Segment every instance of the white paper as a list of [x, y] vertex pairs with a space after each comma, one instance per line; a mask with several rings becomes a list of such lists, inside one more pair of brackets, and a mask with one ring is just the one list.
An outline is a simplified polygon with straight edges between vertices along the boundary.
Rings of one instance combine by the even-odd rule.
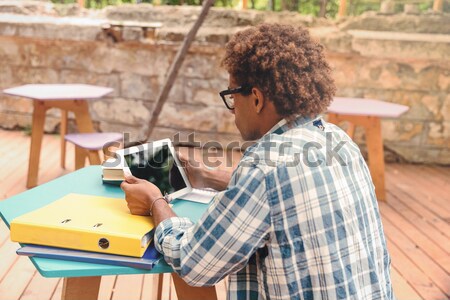
[[181, 199], [195, 202], [207, 204], [208, 203], [212, 200], [217, 193], [217, 191], [210, 189], [195, 189], [195, 187], [192, 191], [187, 194], [184, 195], [179, 197]]

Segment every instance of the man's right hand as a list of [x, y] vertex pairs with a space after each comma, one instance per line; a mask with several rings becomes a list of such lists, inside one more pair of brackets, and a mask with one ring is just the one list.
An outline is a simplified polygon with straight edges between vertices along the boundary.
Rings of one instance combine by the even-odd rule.
[[[211, 188], [220, 191], [226, 189], [231, 177], [233, 169], [231, 168], [211, 168], [205, 165], [199, 158], [194, 155], [188, 155], [185, 153], [178, 152], [178, 157], [185, 171], [189, 181], [194, 188]], [[224, 163], [221, 165], [225, 165]]]
[[209, 187], [207, 177], [207, 168], [200, 160], [180, 152], [178, 152], [178, 156], [179, 160], [185, 171], [189, 181], [194, 188], [205, 188]]
[[152, 183], [148, 181], [141, 179], [135, 177], [131, 175], [126, 175], [125, 181], [122, 182], [120, 186], [125, 193], [125, 199], [127, 203], [128, 207], [133, 215], [148, 215], [154, 200], [162, 197], [162, 194], [158, 187], [157, 187]]

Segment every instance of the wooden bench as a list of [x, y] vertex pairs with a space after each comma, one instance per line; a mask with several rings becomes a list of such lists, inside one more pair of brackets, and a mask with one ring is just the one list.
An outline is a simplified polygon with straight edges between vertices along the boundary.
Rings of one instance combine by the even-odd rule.
[[407, 111], [409, 107], [402, 105], [372, 99], [346, 98], [336, 97], [328, 109], [328, 122], [338, 125], [342, 122], [349, 122], [347, 133], [352, 139], [356, 126], [362, 126], [365, 132], [370, 172], [374, 183], [377, 199], [381, 201], [386, 201], [385, 182], [385, 172], [384, 153], [380, 118], [396, 118]]
[[121, 42], [124, 40], [123, 33], [124, 28], [139, 28], [143, 31], [142, 33], [144, 38], [149, 39], [155, 39], [155, 34], [156, 29], [162, 27], [162, 23], [158, 22], [148, 22], [126, 21], [109, 21], [102, 25], [102, 29], [106, 34], [107, 36], [111, 37], [114, 42]]

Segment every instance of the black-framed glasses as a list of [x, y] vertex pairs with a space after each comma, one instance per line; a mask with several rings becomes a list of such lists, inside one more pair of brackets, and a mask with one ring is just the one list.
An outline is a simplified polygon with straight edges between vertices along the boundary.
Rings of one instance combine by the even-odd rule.
[[251, 92], [252, 87], [244, 85], [233, 89], [228, 88], [227, 90], [224, 90], [220, 92], [219, 93], [224, 103], [229, 110], [233, 110], [234, 108], [234, 99], [233, 95], [239, 93], [245, 95], [249, 95]]

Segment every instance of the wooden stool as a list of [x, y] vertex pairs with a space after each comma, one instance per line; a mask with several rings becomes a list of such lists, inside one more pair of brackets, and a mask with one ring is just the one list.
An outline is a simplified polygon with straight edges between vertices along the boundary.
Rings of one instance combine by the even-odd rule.
[[100, 157], [98, 151], [105, 149], [113, 143], [121, 141], [123, 136], [121, 133], [107, 132], [105, 133], [81, 133], [69, 134], [65, 135], [65, 141], [72, 142], [75, 146], [75, 169], [77, 170], [84, 167], [85, 163], [86, 156], [88, 156], [91, 165], [97, 165], [101, 164]]
[[365, 131], [370, 173], [375, 186], [375, 190], [378, 200], [382, 201], [386, 201], [385, 183], [385, 177], [384, 175], [385, 169], [383, 143], [381, 129], [381, 123], [380, 118], [384, 117], [391, 118], [396, 118], [407, 111], [409, 107], [402, 105], [370, 99], [352, 98], [345, 98], [335, 97], [328, 110], [328, 122], [333, 123], [337, 125], [342, 122], [349, 122], [349, 126], [346, 133], [352, 138], [356, 126], [362, 126]]

